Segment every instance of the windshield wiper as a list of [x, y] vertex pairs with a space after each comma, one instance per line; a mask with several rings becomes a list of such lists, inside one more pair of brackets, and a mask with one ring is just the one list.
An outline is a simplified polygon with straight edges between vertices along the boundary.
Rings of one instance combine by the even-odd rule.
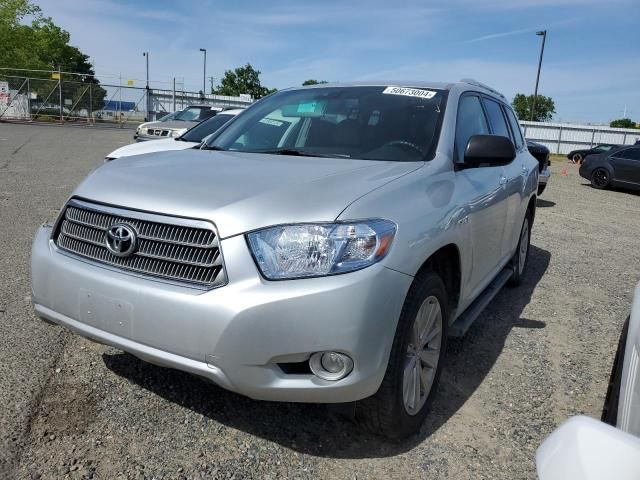
[[227, 151], [227, 149], [215, 145], [211, 145], [203, 144], [201, 148], [199, 149], [204, 150], [223, 151]]
[[326, 154], [314, 152], [310, 152], [297, 149], [287, 148], [279, 148], [275, 149], [259, 150], [244, 151], [247, 153], [259, 153], [279, 155], [299, 156], [308, 157], [336, 158], [350, 158], [350, 155], [333, 153], [334, 154]]

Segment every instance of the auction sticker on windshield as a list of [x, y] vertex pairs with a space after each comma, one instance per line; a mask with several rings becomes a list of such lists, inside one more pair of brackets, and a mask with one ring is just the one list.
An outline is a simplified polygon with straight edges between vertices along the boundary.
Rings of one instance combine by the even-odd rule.
[[412, 88], [400, 87], [388, 87], [381, 93], [386, 94], [400, 95], [428, 99], [433, 98], [438, 92], [428, 90]]

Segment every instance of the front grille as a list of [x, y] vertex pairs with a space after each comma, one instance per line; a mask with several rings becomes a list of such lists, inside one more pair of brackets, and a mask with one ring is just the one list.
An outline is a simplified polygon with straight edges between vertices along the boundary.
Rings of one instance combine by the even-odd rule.
[[[209, 289], [221, 286], [227, 282], [218, 238], [214, 226], [208, 222], [171, 217], [103, 206], [77, 200], [71, 200], [64, 211], [62, 219], [58, 223], [54, 241], [60, 249], [90, 260], [113, 267], [143, 275], [156, 277], [175, 282], [184, 283]], [[138, 239], [136, 250], [129, 257], [120, 257], [113, 254], [107, 247], [107, 231], [113, 224], [126, 224], [134, 230]]]
[[152, 128], [146, 130], [148, 135], [165, 137], [170, 135], [170, 130], [166, 129], [150, 129]]

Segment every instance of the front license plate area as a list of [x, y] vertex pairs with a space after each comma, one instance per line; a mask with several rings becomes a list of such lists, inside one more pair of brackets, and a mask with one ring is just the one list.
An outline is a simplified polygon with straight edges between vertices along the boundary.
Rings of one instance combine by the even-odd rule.
[[104, 331], [128, 338], [132, 338], [133, 326], [133, 305], [125, 301], [113, 298], [84, 289], [80, 289], [79, 296], [80, 321]]

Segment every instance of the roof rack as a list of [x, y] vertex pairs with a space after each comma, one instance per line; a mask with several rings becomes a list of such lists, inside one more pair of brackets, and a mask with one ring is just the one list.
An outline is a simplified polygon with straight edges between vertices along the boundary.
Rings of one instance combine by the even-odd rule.
[[471, 85], [483, 88], [506, 100], [506, 97], [501, 93], [485, 84], [473, 79], [465, 78], [460, 80], [461, 83], [465, 83]]

